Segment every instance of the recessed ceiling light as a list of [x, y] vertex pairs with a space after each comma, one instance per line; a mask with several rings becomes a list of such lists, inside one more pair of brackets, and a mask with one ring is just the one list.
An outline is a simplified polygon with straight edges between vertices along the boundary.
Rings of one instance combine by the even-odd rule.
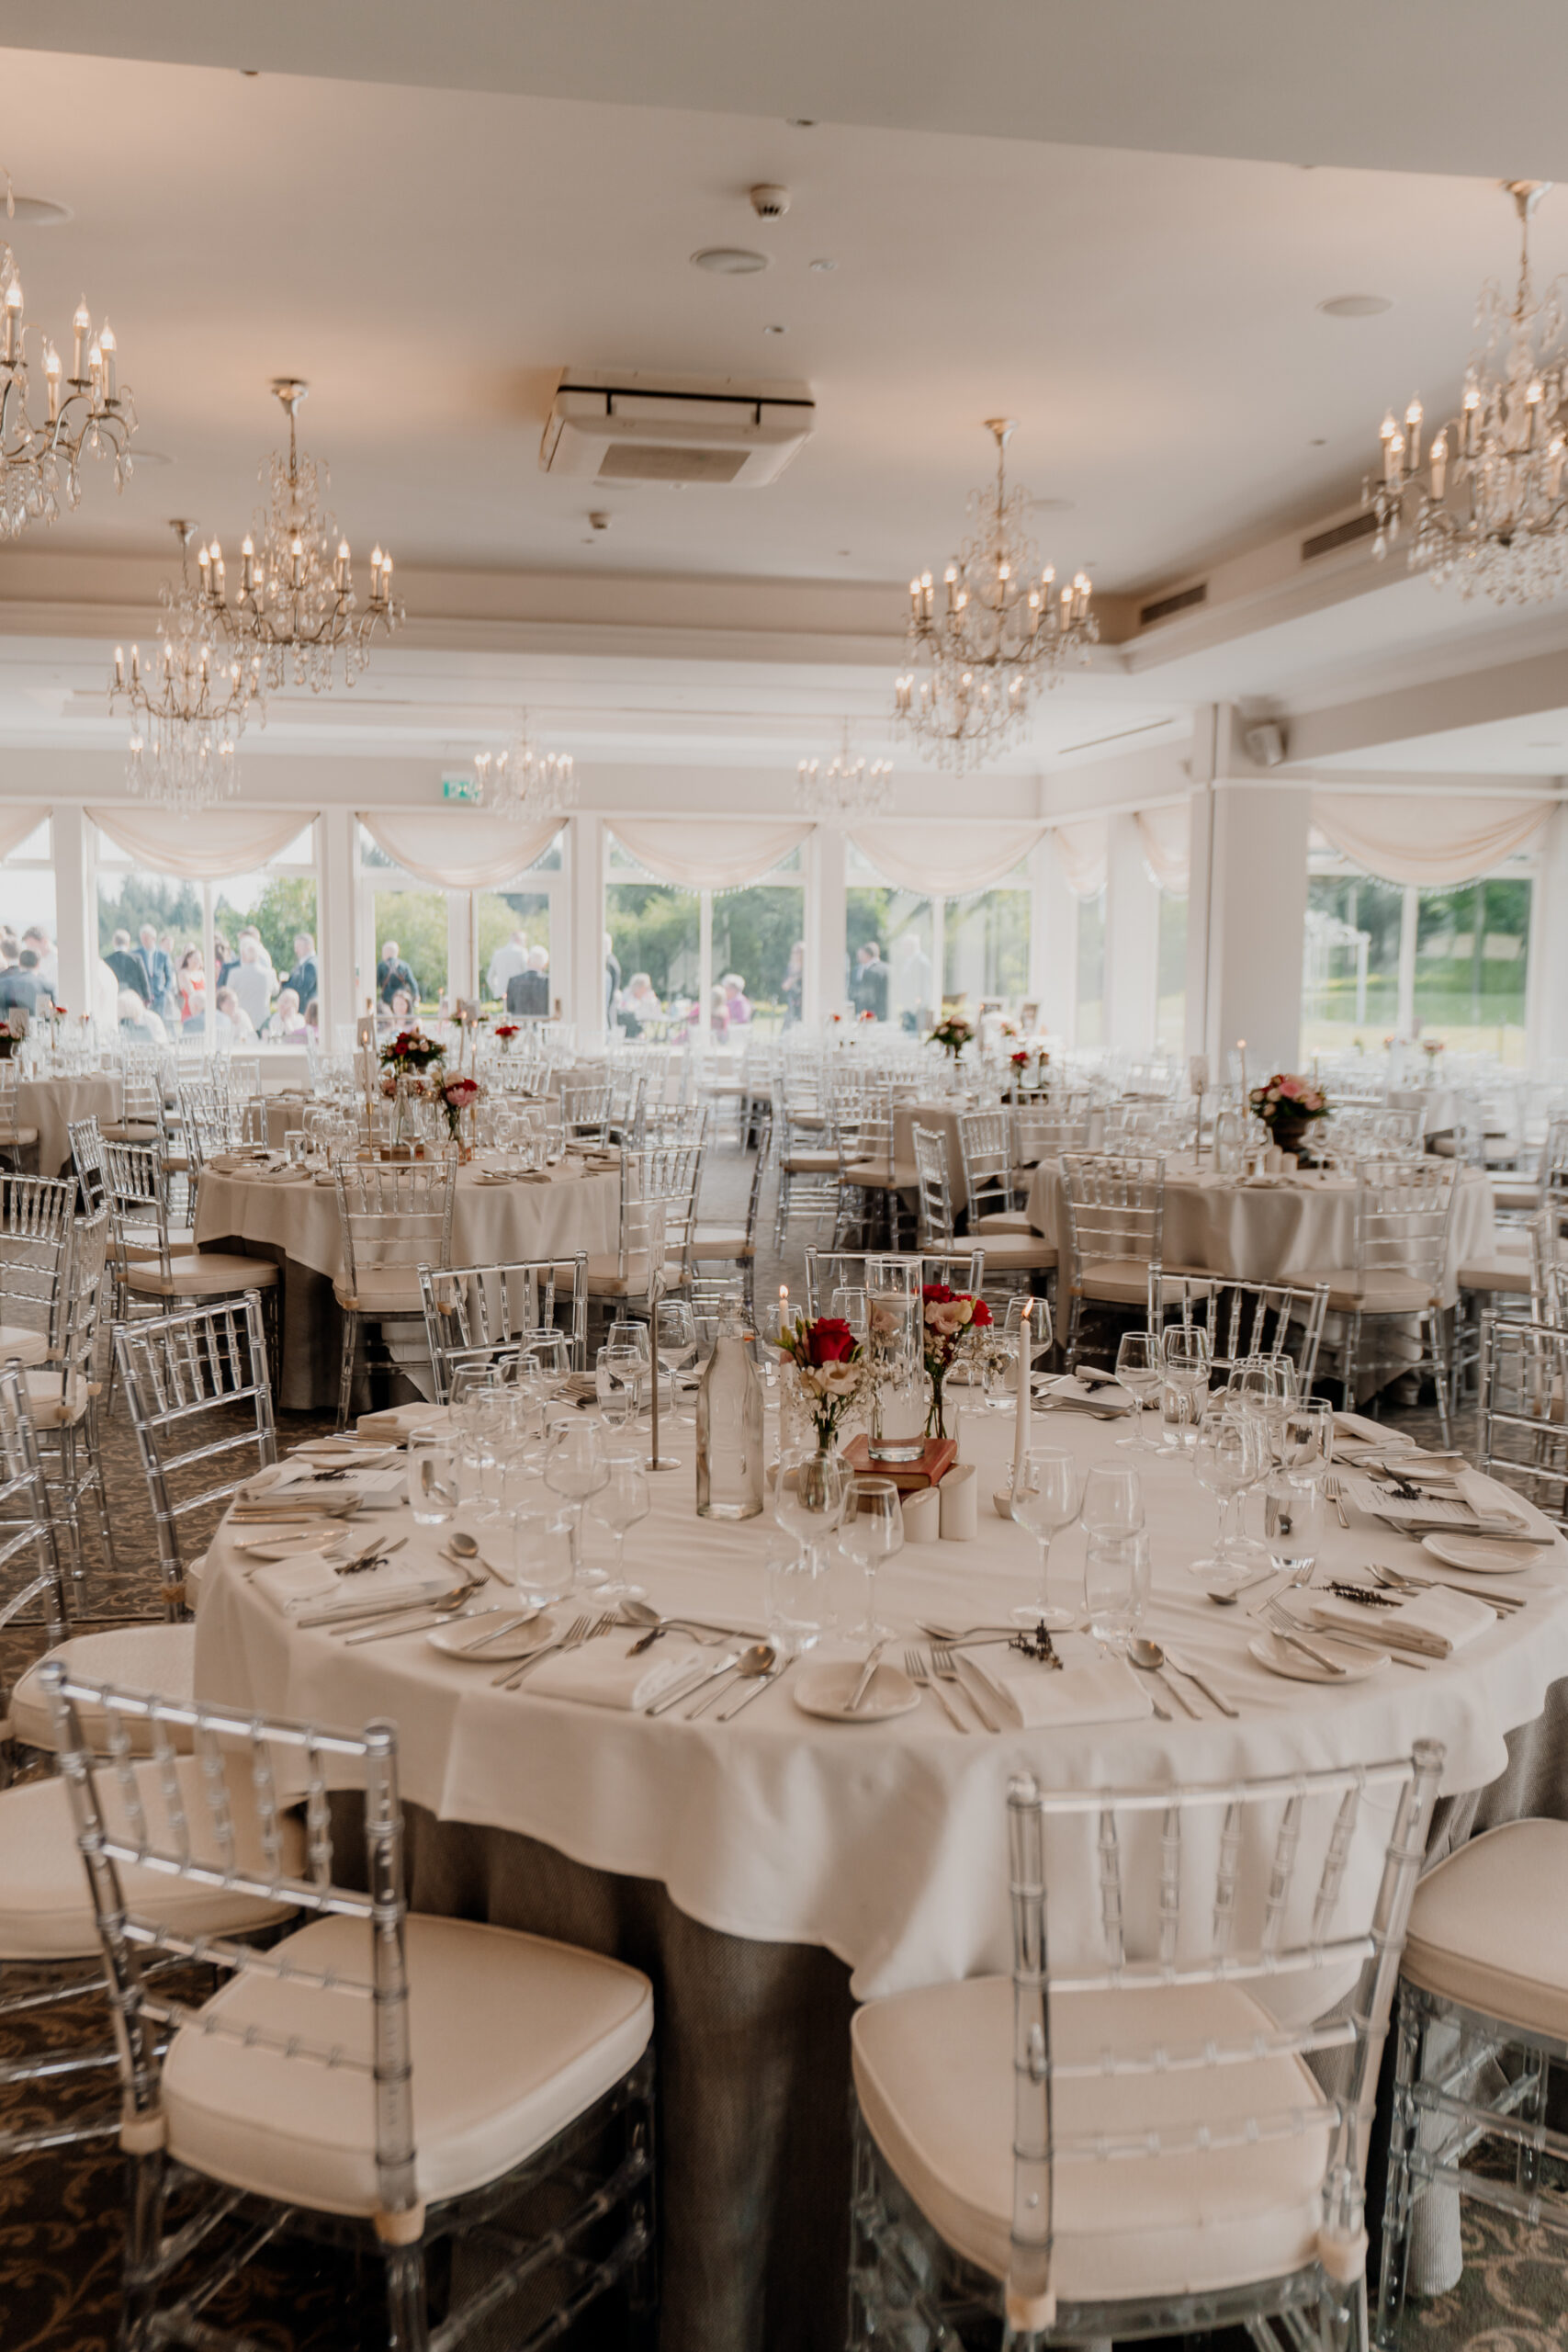
[[808, 265], [809, 269], [816, 273], [829, 273], [835, 271], [838, 266], [836, 260], [825, 257], [818, 257], [811, 260]]
[[51, 228], [70, 222], [73, 217], [73, 208], [57, 201], [17, 194], [11, 199], [12, 210], [9, 217], [17, 223], [38, 228]]
[[773, 336], [783, 336], [786, 332], [786, 328], [782, 324], [766, 324], [763, 330], [764, 334]]
[[764, 254], [746, 249], [721, 246], [698, 250], [690, 256], [693, 266], [715, 274], [741, 275], [760, 273], [769, 267], [769, 258]]
[[1315, 447], [1322, 447], [1326, 446], [1326, 439], [1323, 436], [1313, 436], [1309, 442], [1309, 446]]
[[806, 118], [786, 119], [786, 126], [791, 128], [808, 129], [817, 127], [817, 119]]
[[1387, 312], [1394, 306], [1393, 299], [1372, 294], [1348, 294], [1324, 300], [1316, 306], [1322, 314], [1339, 319], [1357, 319], [1371, 317]]

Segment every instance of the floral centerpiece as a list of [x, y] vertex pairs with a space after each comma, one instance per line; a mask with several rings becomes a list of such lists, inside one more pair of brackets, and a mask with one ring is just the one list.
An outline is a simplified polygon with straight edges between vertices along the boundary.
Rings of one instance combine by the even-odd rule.
[[503, 1022], [494, 1024], [492, 1035], [504, 1052], [510, 1052], [513, 1041], [520, 1033], [520, 1023]]
[[1327, 1116], [1331, 1106], [1325, 1091], [1304, 1076], [1275, 1072], [1262, 1086], [1251, 1090], [1248, 1098], [1248, 1109], [1268, 1126], [1272, 1142], [1282, 1150], [1298, 1152], [1309, 1124]]
[[975, 1035], [974, 1024], [964, 1016], [955, 1012], [947, 1015], [933, 1027], [928, 1041], [936, 1044], [956, 1062]]
[[987, 1302], [974, 1295], [953, 1291], [946, 1284], [927, 1284], [922, 1289], [921, 1333], [925, 1368], [931, 1384], [931, 1400], [928, 1419], [928, 1435], [941, 1440], [946, 1436], [944, 1415], [944, 1381], [973, 1334], [990, 1327], [993, 1318]]
[[1445, 1040], [1428, 1037], [1422, 1040], [1422, 1051], [1433, 1062], [1445, 1051]]
[[434, 1100], [445, 1114], [450, 1136], [455, 1143], [460, 1142], [463, 1115], [474, 1108], [484, 1096], [486, 1090], [479, 1080], [471, 1076], [457, 1075], [439, 1081], [432, 1081]]
[[800, 1399], [815, 1425], [819, 1448], [829, 1451], [843, 1416], [863, 1397], [870, 1371], [864, 1353], [850, 1326], [840, 1318], [819, 1317], [811, 1322], [802, 1316], [793, 1325], [782, 1324], [779, 1340], [780, 1351], [793, 1367]]
[[434, 1064], [445, 1058], [445, 1046], [416, 1028], [400, 1032], [379, 1049], [378, 1059], [382, 1068], [396, 1076], [424, 1073]]
[[863, 1024], [870, 1023], [874, 1024], [878, 1017], [873, 1009], [867, 1008], [862, 1011], [857, 1017], [859, 1022]]

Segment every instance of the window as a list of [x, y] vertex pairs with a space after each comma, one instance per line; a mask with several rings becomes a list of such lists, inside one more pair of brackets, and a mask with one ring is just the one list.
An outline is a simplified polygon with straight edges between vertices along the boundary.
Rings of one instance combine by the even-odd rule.
[[981, 1000], [1000, 998], [1014, 1005], [1029, 994], [1032, 890], [1028, 865], [1021, 864], [1002, 885], [964, 898], [922, 896], [885, 883], [865, 855], [851, 842], [846, 857], [849, 994], [852, 1010], [882, 1010], [910, 1035], [928, 1031], [937, 1018], [938, 973], [942, 1002], [951, 1009], [962, 1000], [972, 1017], [979, 1012]]
[[682, 1033], [701, 984], [702, 893], [649, 878], [611, 832], [606, 842], [605, 929], [621, 972], [621, 1003], [615, 1015], [626, 1034], [647, 1037]]
[[855, 881], [856, 875], [871, 876], [874, 870], [852, 843], [846, 867], [852, 880], [847, 891], [847, 997], [852, 1011], [872, 1010], [913, 1035], [926, 1033], [936, 1019], [933, 981], [934, 970], [935, 901], [880, 882]]
[[[789, 1021], [800, 1018], [800, 993], [795, 976], [803, 969], [805, 891], [802, 882], [773, 878], [715, 896], [712, 903], [712, 983], [720, 989], [731, 977], [740, 979], [757, 1034], [773, 1035]], [[798, 851], [785, 863], [798, 868]]]
[[1104, 1006], [1105, 986], [1105, 922], [1106, 894], [1103, 888], [1092, 898], [1077, 899], [1077, 973], [1075, 1045], [1081, 1048], [1098, 1048], [1105, 1043]]
[[739, 979], [752, 1026], [767, 1035], [800, 1018], [804, 969], [804, 892], [800, 850], [795, 848], [761, 880], [727, 892], [692, 889], [649, 877], [612, 832], [608, 835], [604, 925], [620, 974], [620, 989], [611, 1016], [626, 1035], [680, 1035], [704, 1025], [694, 1016], [705, 1001], [707, 1030], [717, 1039], [730, 1036], [726, 979]]
[[1438, 1036], [1450, 1047], [1466, 1052], [1495, 1051], [1500, 1059], [1521, 1067], [1525, 1057], [1526, 989], [1529, 944], [1532, 885], [1530, 878], [1497, 875], [1446, 889], [1419, 892], [1414, 983], [1414, 1027], [1423, 1037]]
[[[299, 966], [306, 995], [310, 994], [307, 958], [297, 952], [296, 940], [308, 938], [311, 961], [319, 945], [314, 828], [308, 823], [280, 854], [256, 872], [215, 882], [191, 882], [138, 867], [95, 829], [99, 958], [117, 981], [119, 1014], [160, 1039], [182, 1035], [195, 1042], [208, 1041], [209, 977], [216, 971], [220, 988], [210, 1035], [216, 1046], [302, 1044], [310, 1004], [279, 1002]], [[144, 1000], [141, 1010], [128, 1003], [128, 994]], [[258, 934], [254, 948], [242, 936], [251, 931]]]
[[1003, 998], [1014, 1004], [1028, 994], [1031, 927], [1031, 888], [1027, 865], [1021, 865], [1006, 883], [972, 897], [946, 901], [944, 931], [944, 995], [950, 999], [966, 997], [971, 1012], [977, 1011], [981, 998]]
[[51, 941], [56, 937], [56, 906], [51, 824], [47, 819], [10, 853], [0, 865], [0, 925], [18, 937], [34, 925], [46, 930]]
[[394, 863], [362, 825], [356, 828], [360, 995], [392, 1001], [389, 991], [409, 995], [411, 1014], [434, 1016], [453, 999], [477, 997], [495, 1010], [504, 1004], [509, 979], [529, 968], [527, 958], [543, 955], [546, 1010], [562, 990], [551, 973], [564, 967], [556, 892], [565, 885], [564, 828], [515, 885], [496, 890], [454, 890], [422, 881]]

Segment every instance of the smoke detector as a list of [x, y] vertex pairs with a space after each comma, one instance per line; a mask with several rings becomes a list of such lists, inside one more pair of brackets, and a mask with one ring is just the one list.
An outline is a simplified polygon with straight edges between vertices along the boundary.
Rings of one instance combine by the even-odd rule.
[[750, 189], [750, 199], [753, 209], [759, 218], [765, 220], [776, 220], [786, 214], [791, 207], [791, 193], [787, 187], [774, 184], [758, 184]]

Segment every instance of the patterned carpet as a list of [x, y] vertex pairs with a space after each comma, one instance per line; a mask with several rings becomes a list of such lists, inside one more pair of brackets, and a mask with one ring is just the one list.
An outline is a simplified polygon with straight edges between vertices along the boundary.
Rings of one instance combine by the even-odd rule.
[[[112, 2352], [118, 2317], [121, 2165], [111, 2142], [92, 2148], [0, 2161], [0, 2352]], [[1553, 2241], [1472, 2204], [1464, 2210], [1464, 2278], [1450, 2295], [1409, 2308], [1402, 2342], [1420, 2352], [1568, 2352], [1568, 2273]], [[248, 2279], [244, 2294], [212, 2313], [280, 2352], [347, 2352], [383, 2341], [376, 2279], [330, 2250], [294, 2245]], [[83, 1606], [96, 1615], [151, 1613], [158, 1579], [152, 1521], [123, 1408], [107, 1425], [103, 1457], [118, 1559], [112, 1572], [95, 1549]], [[705, 1219], [732, 1224], [743, 1216], [748, 1169], [729, 1145], [713, 1156], [704, 1200]], [[85, 2005], [76, 2012], [56, 2012], [51, 2026], [0, 2030], [0, 2064], [38, 2048], [41, 2030], [53, 2046], [76, 2046], [97, 2038]], [[798, 1242], [780, 1261], [764, 1236], [757, 1270], [760, 1299], [785, 1280], [799, 1296], [804, 1267]], [[0, 1688], [39, 1650], [40, 1634], [25, 1630], [0, 1640]], [[570, 2352], [589, 2352], [624, 2339], [610, 2313], [562, 2339]], [[11, 2095], [0, 2119], [10, 2129], [43, 2121], [42, 2103]], [[331, 1423], [324, 1416], [288, 1416], [279, 1433], [285, 1446]], [[1436, 1442], [1435, 1414], [1401, 1410], [1390, 1417]], [[513, 2339], [500, 2329], [474, 2340], [498, 2352]]]

